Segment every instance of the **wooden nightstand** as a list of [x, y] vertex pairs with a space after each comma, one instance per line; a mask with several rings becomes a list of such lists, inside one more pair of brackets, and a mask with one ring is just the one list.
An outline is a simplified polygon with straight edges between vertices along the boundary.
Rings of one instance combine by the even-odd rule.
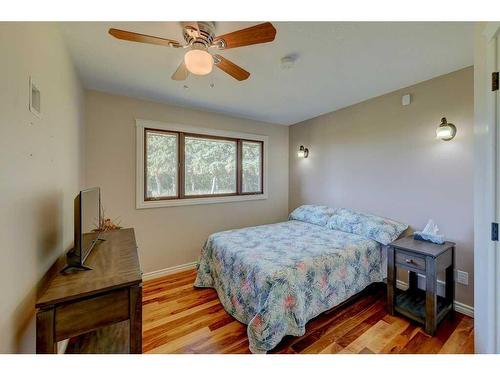
[[[413, 235], [392, 242], [388, 248], [387, 301], [388, 311], [392, 316], [396, 312], [425, 325], [425, 332], [433, 336], [437, 326], [453, 308], [454, 294], [454, 253], [455, 243], [449, 242], [439, 245], [413, 239]], [[396, 285], [397, 277], [397, 268], [401, 268], [409, 271], [409, 288], [405, 291], [398, 289]], [[437, 274], [441, 271], [445, 271], [446, 278], [445, 297], [437, 296]], [[426, 276], [426, 291], [418, 289], [418, 273]]]

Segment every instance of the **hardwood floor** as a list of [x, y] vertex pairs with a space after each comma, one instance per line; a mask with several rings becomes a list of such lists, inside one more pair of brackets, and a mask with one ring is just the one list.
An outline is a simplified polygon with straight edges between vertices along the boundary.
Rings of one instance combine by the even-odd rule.
[[[474, 353], [473, 319], [456, 312], [442, 323], [434, 337], [429, 336], [417, 325], [402, 317], [395, 317], [387, 314], [385, 308], [385, 289], [378, 288], [347, 305], [324, 313], [309, 322], [306, 327], [306, 335], [299, 337], [286, 336], [271, 353], [419, 353]], [[196, 275], [194, 270], [184, 272], [145, 282], [143, 290], [143, 353], [249, 353], [246, 326], [236, 320], [226, 313], [213, 289], [196, 289], [192, 286]]]

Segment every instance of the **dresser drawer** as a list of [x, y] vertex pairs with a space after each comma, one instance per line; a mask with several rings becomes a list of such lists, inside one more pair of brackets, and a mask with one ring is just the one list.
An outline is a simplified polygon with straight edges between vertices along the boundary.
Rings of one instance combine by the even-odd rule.
[[405, 267], [410, 267], [418, 270], [425, 271], [426, 267], [425, 266], [425, 258], [421, 257], [405, 252], [401, 250], [395, 249], [395, 259], [396, 265]]
[[106, 325], [129, 319], [129, 290], [126, 288], [105, 293], [97, 296], [58, 306], [55, 309], [55, 335], [56, 341], [60, 341], [64, 339], [84, 333]]

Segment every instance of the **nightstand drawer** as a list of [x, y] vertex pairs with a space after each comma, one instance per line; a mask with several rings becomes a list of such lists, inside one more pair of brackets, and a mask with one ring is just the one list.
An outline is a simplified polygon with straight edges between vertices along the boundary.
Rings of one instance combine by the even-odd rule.
[[425, 266], [425, 258], [421, 257], [396, 249], [395, 258], [396, 265], [403, 266], [411, 267], [418, 270], [425, 271], [426, 267]]

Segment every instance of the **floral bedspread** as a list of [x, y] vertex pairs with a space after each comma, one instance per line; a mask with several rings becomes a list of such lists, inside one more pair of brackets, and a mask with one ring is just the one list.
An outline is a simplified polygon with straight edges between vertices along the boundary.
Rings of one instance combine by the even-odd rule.
[[342, 302], [374, 282], [380, 282], [383, 278], [380, 243], [354, 234], [334, 230], [321, 226], [294, 220], [280, 223], [220, 232], [210, 235], [202, 250], [195, 286], [215, 288], [226, 311], [241, 322], [248, 325], [247, 330], [251, 352], [264, 353], [274, 348], [285, 335], [302, 336], [305, 332], [305, 324], [312, 318]]

